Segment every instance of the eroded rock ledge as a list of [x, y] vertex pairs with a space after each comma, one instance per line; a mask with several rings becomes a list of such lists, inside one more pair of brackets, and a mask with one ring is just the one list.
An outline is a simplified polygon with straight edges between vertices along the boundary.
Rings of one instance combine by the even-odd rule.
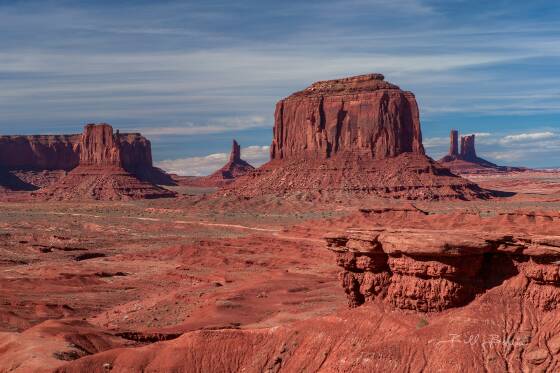
[[425, 312], [440, 311], [453, 307], [463, 306], [488, 289], [497, 286], [509, 278], [521, 275], [523, 286], [519, 289], [525, 299], [544, 311], [556, 309], [560, 303], [560, 236], [521, 235], [496, 233], [486, 233], [464, 230], [434, 230], [376, 228], [372, 229], [352, 229], [341, 235], [326, 237], [328, 248], [336, 253], [338, 265], [344, 269], [341, 274], [342, 284], [351, 306], [357, 306], [379, 298], [397, 308]]

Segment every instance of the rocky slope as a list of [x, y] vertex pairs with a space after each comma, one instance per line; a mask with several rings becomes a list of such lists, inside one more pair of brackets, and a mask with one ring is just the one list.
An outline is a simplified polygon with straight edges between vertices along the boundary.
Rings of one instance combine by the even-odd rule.
[[173, 197], [174, 193], [147, 181], [143, 181], [133, 173], [143, 169], [151, 170], [151, 153], [149, 141], [138, 134], [119, 135], [118, 131], [115, 135], [111, 126], [107, 124], [93, 125], [89, 124], [85, 126], [80, 145], [80, 161], [78, 166], [56, 182], [40, 190], [36, 195], [49, 199], [62, 200], [85, 199], [100, 199], [104, 200]]
[[230, 193], [248, 197], [270, 194], [282, 196], [300, 194], [310, 199], [325, 198], [340, 195], [352, 198], [358, 194], [368, 194], [386, 197], [413, 199], [464, 199], [487, 198], [490, 194], [468, 181], [454, 175], [434, 162], [424, 154], [418, 108], [413, 94], [383, 80], [383, 76], [378, 73], [353, 77], [319, 82], [278, 102], [276, 107], [271, 154], [271, 161], [254, 172], [242, 177], [229, 188]]
[[[560, 280], [557, 260], [560, 255], [560, 215], [555, 212], [528, 212], [518, 211], [486, 217], [473, 213], [459, 212], [430, 214], [412, 207], [365, 210], [353, 220], [359, 227], [328, 238], [329, 247], [338, 257], [338, 263], [344, 268], [343, 281], [353, 305], [366, 302], [359, 307], [286, 325], [257, 329], [201, 330], [184, 334], [176, 339], [138, 348], [116, 348], [76, 360], [58, 368], [56, 372], [102, 371], [104, 365], [119, 371], [143, 371], [282, 372], [305, 371], [336, 372], [556, 372], [560, 367]], [[334, 221], [327, 226], [337, 229]]]

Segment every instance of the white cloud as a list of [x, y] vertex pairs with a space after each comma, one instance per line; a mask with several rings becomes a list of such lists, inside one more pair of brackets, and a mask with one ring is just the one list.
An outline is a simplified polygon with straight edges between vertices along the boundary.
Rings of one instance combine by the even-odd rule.
[[[198, 176], [208, 175], [222, 167], [228, 161], [229, 153], [214, 153], [206, 156], [192, 157], [156, 162], [156, 166], [161, 168], [170, 173], [175, 173], [179, 175]], [[265, 163], [269, 160], [269, 146], [259, 146], [253, 145], [241, 149], [241, 157], [252, 165], [257, 167]]]
[[430, 148], [439, 147], [445, 145], [449, 145], [450, 139], [447, 137], [433, 137], [429, 138], [424, 138], [422, 142], [425, 148]]
[[488, 137], [492, 136], [492, 134], [487, 132], [475, 132], [474, 134], [477, 138], [484, 137]]
[[501, 141], [503, 143], [520, 142], [524, 142], [537, 140], [550, 139], [558, 136], [554, 133], [549, 131], [544, 132], [522, 133], [518, 134], [510, 135], [505, 136]]
[[507, 163], [508, 162], [518, 161], [522, 159], [526, 155], [522, 152], [521, 152], [514, 150], [503, 150], [505, 151], [486, 152], [485, 155], [486, 156], [493, 160], [503, 161]]
[[264, 116], [250, 116], [248, 117], [220, 118], [215, 120], [215, 123], [198, 124], [192, 123], [186, 123], [181, 126], [162, 127], [154, 126], [151, 128], [143, 128], [141, 132], [145, 135], [155, 136], [178, 135], [195, 135], [221, 133], [223, 132], [244, 130], [248, 129], [272, 126]]

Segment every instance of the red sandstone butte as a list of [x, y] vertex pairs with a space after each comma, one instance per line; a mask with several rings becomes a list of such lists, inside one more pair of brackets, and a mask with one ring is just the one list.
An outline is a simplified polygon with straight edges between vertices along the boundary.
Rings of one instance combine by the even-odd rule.
[[164, 185], [175, 185], [168, 174], [157, 168], [153, 167], [150, 141], [138, 133], [113, 134], [111, 126], [91, 125], [86, 126], [83, 134], [59, 135], [7, 136], [0, 136], [0, 188], [18, 191], [27, 191], [45, 187], [57, 181], [67, 172], [75, 168], [79, 165], [110, 165], [120, 167], [133, 174], [141, 180]]
[[407, 152], [424, 155], [417, 102], [413, 94], [385, 81], [382, 74], [369, 74], [348, 78], [316, 82], [304, 90], [293, 94], [277, 103], [275, 112], [274, 137], [271, 147], [271, 159], [289, 159], [314, 158], [325, 159], [343, 156], [347, 153], [364, 155], [372, 159], [382, 159], [395, 156]]
[[450, 146], [449, 155], [452, 156], [457, 156], [459, 155], [458, 140], [458, 131], [456, 130], [451, 130], [450, 137]]
[[245, 175], [255, 169], [254, 167], [247, 162], [241, 159], [241, 148], [237, 141], [233, 140], [231, 153], [230, 154], [229, 160], [223, 167], [212, 174], [207, 178], [214, 180], [219, 184], [224, 183], [230, 182], [239, 177]]
[[136, 173], [147, 172], [152, 172], [152, 164], [150, 142], [138, 134], [127, 134], [113, 133], [113, 128], [107, 124], [89, 124], [85, 126], [81, 141], [80, 162], [78, 166], [54, 184], [39, 191], [38, 195], [50, 199], [63, 200], [86, 199], [98, 199], [109, 200], [172, 197], [175, 193], [146, 181], [142, 181]]
[[241, 158], [241, 147], [234, 138], [232, 145], [232, 149], [230, 153], [229, 160], [223, 167], [208, 176], [200, 177], [190, 177], [174, 176], [175, 180], [184, 185], [206, 187], [220, 187], [228, 184], [234, 181], [238, 178], [252, 172], [255, 168], [247, 162]]
[[495, 164], [477, 156], [475, 145], [475, 134], [468, 135], [460, 137], [460, 152], [458, 148], [458, 130], [451, 130], [450, 135], [450, 148], [449, 153], [438, 161], [441, 164], [448, 168], [453, 172], [457, 174], [489, 173], [496, 172], [524, 171], [527, 170], [523, 168], [499, 166]]
[[486, 198], [489, 194], [467, 180], [457, 177], [425, 155], [423, 146], [418, 106], [413, 94], [385, 81], [382, 74], [370, 74], [318, 82], [305, 89], [279, 101], [276, 106], [270, 162], [234, 183], [229, 189], [234, 193], [250, 197], [265, 194], [285, 195], [304, 192], [310, 199], [332, 193], [349, 195], [366, 194], [411, 199], [461, 199]]

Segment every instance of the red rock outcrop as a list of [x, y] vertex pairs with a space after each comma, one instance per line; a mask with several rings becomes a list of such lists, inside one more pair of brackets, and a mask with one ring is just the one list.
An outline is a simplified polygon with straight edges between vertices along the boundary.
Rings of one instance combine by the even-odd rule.
[[221, 169], [209, 176], [210, 179], [215, 179], [216, 181], [229, 182], [254, 170], [254, 167], [245, 161], [241, 159], [241, 148], [239, 144], [233, 139], [232, 148], [229, 160]]
[[478, 157], [477, 158], [475, 147], [475, 134], [465, 136], [461, 136], [461, 150], [460, 154], [462, 159], [470, 161], [476, 161]]
[[121, 160], [120, 148], [118, 138], [113, 133], [113, 129], [110, 125], [104, 124], [94, 125], [96, 124], [89, 124], [85, 126], [81, 141], [82, 145], [82, 150], [80, 154], [80, 165], [85, 166], [111, 166], [122, 167], [123, 163]]
[[[500, 216], [489, 219], [478, 218], [478, 224], [488, 224], [491, 231], [472, 230], [466, 227], [474, 217], [465, 216], [456, 228], [438, 228], [431, 223], [429, 216], [420, 216], [418, 211], [408, 211], [410, 222], [410, 214], [416, 214], [417, 226], [426, 228], [395, 228], [387, 226], [378, 226], [361, 229], [351, 229], [344, 233], [327, 237], [328, 247], [338, 255], [338, 266], [344, 268], [341, 274], [342, 284], [351, 306], [357, 306], [367, 302], [379, 300], [388, 303], [397, 308], [425, 312], [440, 311], [453, 307], [464, 306], [480, 294], [510, 278], [517, 276], [523, 280], [524, 285], [518, 290], [524, 298], [543, 311], [548, 311], [559, 308], [560, 304], [560, 236], [524, 233], [512, 225], [521, 224], [523, 220], [513, 224], [514, 219], [505, 224]], [[554, 231], [559, 231], [551, 216], [546, 219]], [[402, 215], [399, 224], [395, 221], [394, 226], [402, 226]], [[502, 229], [490, 227], [501, 224]]]
[[438, 161], [439, 163], [448, 168], [453, 172], [457, 174], [489, 173], [496, 172], [522, 171], [527, 170], [523, 168], [499, 166], [495, 164], [477, 156], [475, 145], [475, 134], [460, 137], [460, 142], [461, 146], [459, 151], [457, 146], [458, 140], [458, 130], [451, 130], [450, 137], [450, 149], [449, 153]]
[[79, 155], [81, 139], [81, 134], [76, 134], [72, 135], [47, 135], [25, 136], [0, 136], [0, 167], [10, 170], [70, 170], [76, 167], [79, 162]]
[[271, 161], [233, 184], [230, 189], [233, 193], [249, 197], [266, 194], [284, 195], [305, 193], [308, 198], [324, 197], [328, 194], [369, 194], [397, 198], [422, 199], [487, 198], [489, 194], [470, 182], [456, 176], [438, 165], [425, 155], [422, 140], [418, 107], [413, 94], [383, 80], [383, 76], [378, 73], [319, 82], [278, 102], [276, 106], [273, 139], [271, 146]]
[[175, 176], [174, 178], [179, 184], [202, 187], [220, 187], [228, 184], [234, 181], [238, 178], [252, 172], [255, 168], [247, 162], [241, 159], [241, 147], [236, 140], [233, 140], [232, 149], [230, 153], [229, 160], [223, 167], [208, 176], [198, 177], [189, 177]]
[[81, 165], [113, 166], [122, 168], [144, 181], [165, 185], [176, 185], [168, 174], [157, 168], [153, 167], [150, 141], [138, 133], [113, 134], [111, 126], [105, 124], [99, 125], [88, 124], [85, 128], [83, 134], [65, 135], [7, 136], [0, 136], [0, 187], [10, 190], [27, 191], [45, 187], [55, 182], [63, 176], [65, 171], [69, 171]]
[[89, 124], [85, 126], [81, 141], [80, 165], [113, 166], [121, 167], [132, 173], [140, 172], [144, 169], [149, 169], [153, 167], [152, 162], [151, 145], [150, 141], [138, 133], [134, 133], [120, 134], [118, 130], [115, 134], [109, 124]]
[[151, 183], [140, 179], [137, 173], [144, 169], [150, 172], [152, 168], [150, 142], [138, 134], [130, 134], [122, 135], [118, 133], [114, 134], [111, 126], [107, 124], [89, 124], [85, 126], [80, 148], [80, 162], [78, 166], [54, 184], [39, 191], [38, 195], [51, 199], [63, 200], [70, 199], [104, 199], [102, 200], [172, 197], [175, 193]]
[[347, 154], [360, 154], [372, 159], [382, 159], [399, 155], [406, 152], [418, 154], [424, 154], [417, 103], [413, 94], [401, 90], [396, 86], [385, 81], [382, 74], [369, 74], [349, 78], [317, 82], [306, 89], [280, 101], [276, 105], [273, 143], [271, 147], [271, 159], [325, 159]]
[[459, 154], [458, 141], [458, 131], [456, 130], [451, 130], [450, 137], [450, 146], [449, 155], [454, 156], [458, 156]]

